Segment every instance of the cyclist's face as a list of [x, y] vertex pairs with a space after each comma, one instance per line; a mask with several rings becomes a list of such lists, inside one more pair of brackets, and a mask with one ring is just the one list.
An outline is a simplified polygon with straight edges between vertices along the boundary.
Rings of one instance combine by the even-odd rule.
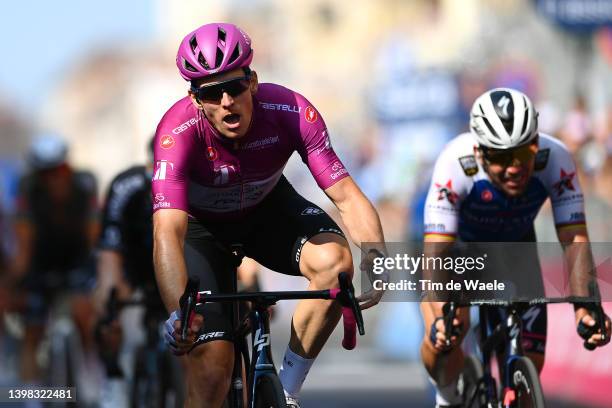
[[514, 197], [522, 195], [525, 191], [534, 170], [535, 158], [538, 148], [537, 142], [525, 146], [507, 151], [503, 151], [492, 149], [487, 150], [475, 148], [475, 152], [483, 164], [485, 169], [494, 185], [501, 189], [507, 196]]
[[254, 71], [248, 79], [243, 70], [239, 68], [234, 70], [220, 74], [212, 79], [206, 78], [196, 83], [197, 88], [211, 87], [200, 93], [203, 98], [199, 98], [190, 90], [190, 96], [198, 108], [202, 109], [208, 120], [221, 135], [231, 139], [237, 139], [245, 136], [250, 126], [253, 110], [253, 95], [257, 89], [257, 77]]

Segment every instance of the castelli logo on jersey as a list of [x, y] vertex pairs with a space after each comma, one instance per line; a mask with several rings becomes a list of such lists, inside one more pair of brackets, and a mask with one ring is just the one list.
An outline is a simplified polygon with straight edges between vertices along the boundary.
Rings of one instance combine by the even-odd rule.
[[491, 191], [487, 189], [486, 189], [481, 192], [481, 199], [485, 202], [489, 202], [493, 199], [493, 195]]
[[160, 202], [165, 200], [165, 196], [161, 193], [157, 193], [156, 195], [155, 193], [155, 200], [156, 202]]
[[213, 161], [217, 159], [218, 158], [218, 154], [217, 150], [213, 147], [210, 147], [210, 145], [207, 149], [207, 156], [210, 161]]
[[170, 135], [163, 135], [160, 139], [160, 146], [164, 149], [168, 149], [172, 148], [175, 144], [175, 142], [174, 138]]
[[312, 106], [308, 106], [305, 110], [305, 117], [306, 121], [310, 123], [314, 123], [317, 119], [318, 116], [316, 111]]

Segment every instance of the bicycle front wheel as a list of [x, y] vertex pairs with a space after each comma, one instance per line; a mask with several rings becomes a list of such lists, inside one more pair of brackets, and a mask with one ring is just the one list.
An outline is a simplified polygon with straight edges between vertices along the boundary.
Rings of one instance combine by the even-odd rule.
[[545, 406], [543, 393], [540, 382], [538, 373], [534, 365], [530, 359], [526, 357], [520, 357], [514, 361], [511, 367], [511, 383], [515, 393], [515, 400], [513, 406], [521, 408], [540, 408]]
[[487, 395], [481, 392], [483, 373], [483, 369], [482, 364], [476, 356], [469, 355], [464, 358], [464, 363], [458, 385], [458, 389], [463, 398], [463, 407], [470, 408], [477, 408], [486, 405], [486, 402], [481, 399]]
[[255, 393], [255, 408], [287, 408], [284, 392], [278, 376], [272, 373], [268, 373], [258, 376]]

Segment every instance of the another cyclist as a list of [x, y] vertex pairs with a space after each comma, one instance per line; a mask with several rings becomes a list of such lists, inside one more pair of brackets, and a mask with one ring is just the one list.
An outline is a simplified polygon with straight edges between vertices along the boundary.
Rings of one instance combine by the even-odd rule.
[[27, 296], [25, 316], [25, 335], [21, 352], [22, 379], [28, 384], [41, 380], [36, 357], [36, 350], [43, 336], [45, 324], [53, 297], [61, 292], [69, 292], [71, 312], [86, 350], [93, 345], [91, 316], [93, 307], [86, 293], [93, 277], [93, 260], [91, 251], [98, 234], [98, 213], [95, 178], [88, 172], [75, 170], [67, 161], [68, 146], [63, 139], [54, 135], [43, 135], [32, 142], [27, 158], [31, 171], [20, 180], [17, 202], [17, 218], [15, 222], [16, 252], [10, 271], [11, 276], [15, 281], [22, 280]]
[[[537, 114], [529, 98], [521, 92], [506, 88], [496, 88], [488, 91], [476, 99], [471, 111], [470, 133], [461, 134], [447, 145], [436, 162], [425, 209], [425, 243], [436, 243], [434, 252], [443, 252], [454, 240], [489, 242], [536, 242], [533, 222], [542, 204], [550, 197], [558, 236], [569, 264], [574, 265], [575, 251], [570, 249], [573, 243], [588, 243], [588, 236], [583, 206], [583, 198], [573, 159], [563, 144], [550, 136], [537, 132]], [[446, 347], [442, 308], [443, 302], [423, 302], [421, 306], [426, 332], [421, 348], [423, 362], [437, 390], [436, 401], [439, 406], [450, 406], [462, 403], [457, 391], [457, 381], [462, 368], [463, 354], [460, 346], [465, 330], [458, 336], [452, 336], [450, 349]], [[546, 338], [546, 306], [532, 306], [523, 316], [529, 318], [523, 328], [524, 350], [540, 371], [543, 367]], [[585, 308], [575, 307], [576, 325], [581, 321], [589, 327], [596, 324]], [[587, 341], [601, 347], [610, 340], [610, 319], [606, 316], [606, 340], [602, 340], [602, 334], [595, 334]], [[467, 310], [460, 310], [454, 324], [462, 328], [469, 327]], [[591, 272], [594, 268], [591, 256], [585, 256], [582, 268]]]
[[[171, 314], [167, 322], [169, 344], [178, 353], [186, 353], [188, 384], [187, 405], [219, 407], [228, 392], [234, 357], [231, 317], [223, 305], [207, 304], [202, 315], [192, 321], [187, 342], [180, 341], [179, 299], [185, 288], [188, 274], [200, 276], [201, 288], [215, 292], [229, 291], [234, 265], [225, 248], [240, 243], [247, 256], [277, 272], [306, 277], [312, 290], [336, 287], [339, 272], [353, 273], [352, 257], [347, 240], [338, 226], [324, 211], [298, 194], [281, 173], [293, 151], [298, 152], [320, 186], [339, 209], [342, 219], [354, 242], [383, 242], [383, 234], [376, 211], [354, 182], [332, 148], [325, 122], [313, 105], [300, 94], [275, 84], [259, 84], [256, 72], [250, 69], [253, 53], [249, 36], [233, 24], [216, 23], [205, 25], [188, 34], [180, 44], [176, 62], [182, 77], [191, 82], [188, 96], [175, 103], [165, 115], [157, 128], [155, 148], [155, 173], [153, 179], [154, 262], [157, 280], [166, 308]], [[298, 406], [297, 397], [308, 371], [339, 320], [341, 308], [332, 301], [304, 300], [298, 304], [292, 320], [291, 339], [279, 374], [290, 406]], [[369, 291], [362, 296], [363, 308], [375, 305], [383, 294]]]
[[[98, 315], [102, 321], [97, 330], [100, 352], [108, 379], [100, 400], [109, 406], [127, 406], [127, 389], [124, 377], [124, 371], [119, 363], [119, 352], [124, 345], [124, 332], [117, 315], [108, 319], [106, 307], [111, 290], [115, 288], [118, 301], [132, 300], [135, 289], [146, 299], [144, 322], [155, 324], [165, 319], [165, 309], [158, 293], [153, 268], [152, 254], [153, 250], [151, 196], [152, 160], [152, 141], [151, 139], [148, 165], [133, 166], [117, 175], [112, 181], [107, 193], [103, 210], [102, 228], [98, 246], [97, 282], [94, 294], [94, 299]], [[135, 345], [131, 345], [128, 349], [128, 354], [133, 354]], [[140, 322], [131, 321], [134, 326], [140, 327]]]

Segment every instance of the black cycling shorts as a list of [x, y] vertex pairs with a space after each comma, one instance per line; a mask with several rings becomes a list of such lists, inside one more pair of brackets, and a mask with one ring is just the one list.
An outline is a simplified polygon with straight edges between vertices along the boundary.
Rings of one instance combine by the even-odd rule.
[[[185, 257], [188, 275], [200, 278], [200, 290], [215, 293], [232, 293], [232, 277], [238, 264], [237, 258], [231, 254], [231, 248], [236, 245], [240, 246], [243, 253], [271, 270], [289, 275], [300, 276], [299, 263], [301, 251], [305, 243], [315, 235], [327, 232], [344, 236], [337, 224], [321, 208], [300, 196], [283, 175], [274, 188], [258, 206], [242, 219], [222, 222], [200, 221], [190, 217], [185, 245]], [[219, 304], [212, 303], [205, 305], [201, 311], [204, 317], [204, 325], [200, 333], [198, 344], [216, 340], [233, 340], [231, 303]]]

